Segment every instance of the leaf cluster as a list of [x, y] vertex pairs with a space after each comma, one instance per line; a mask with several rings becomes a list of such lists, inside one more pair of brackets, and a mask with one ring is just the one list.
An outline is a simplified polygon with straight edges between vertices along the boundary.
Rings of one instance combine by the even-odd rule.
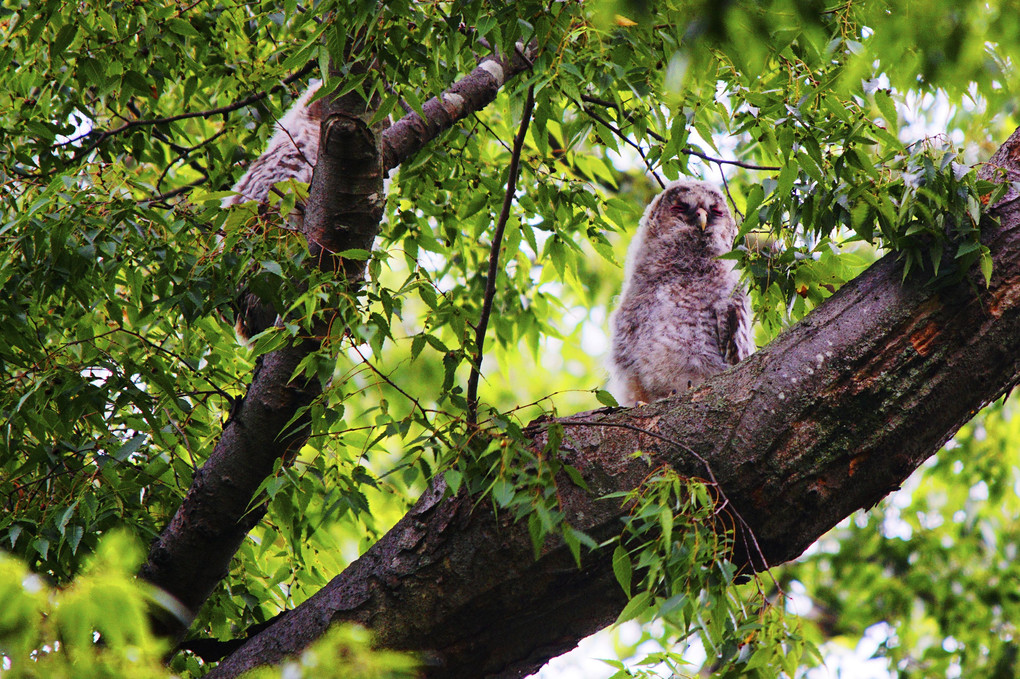
[[631, 599], [618, 618], [617, 624], [633, 619], [655, 619], [662, 627], [660, 632], [649, 637], [663, 649], [638, 661], [652, 669], [633, 672], [620, 662], [613, 665], [619, 670], [613, 677], [661, 676], [662, 664], [677, 676], [684, 676], [685, 654], [696, 640], [707, 657], [703, 670], [721, 677], [755, 677], [796, 676], [803, 665], [818, 661], [818, 650], [801, 635], [798, 622], [789, 620], [779, 604], [783, 597], [767, 596], [763, 576], [754, 575], [749, 583], [738, 585], [736, 568], [727, 558], [732, 549], [733, 533], [718, 530], [726, 510], [714, 487], [699, 480], [684, 478], [669, 470], [658, 470], [639, 489], [618, 496], [630, 509], [625, 528], [613, 552], [612, 565], [617, 581]]
[[[168, 520], [217, 437], [259, 356], [306, 334], [320, 317], [334, 320], [322, 347], [298, 368], [326, 388], [313, 406], [310, 443], [261, 486], [270, 507], [195, 628], [225, 638], [302, 601], [369, 546], [437, 475], [528, 522], [536, 551], [560, 535], [579, 559], [592, 540], [563, 522], [556, 485], [576, 474], [549, 450], [520, 446], [522, 424], [541, 412], [596, 406], [607, 313], [620, 282], [622, 252], [659, 180], [695, 175], [724, 183], [744, 240], [732, 256], [751, 284], [763, 340], [809, 311], [886, 249], [900, 253], [906, 275], [956, 277], [976, 265], [988, 280], [990, 258], [978, 239], [981, 207], [997, 197], [965, 170], [1011, 122], [1020, 20], [1007, 2], [994, 0], [922, 7], [907, 1], [821, 3], [810, 0], [747, 2], [485, 2], [152, 3], [49, 2], [6, 2], [0, 10], [0, 319], [0, 423], [0, 544], [60, 586], [73, 581], [107, 532], [120, 525], [147, 542]], [[377, 250], [343, 255], [368, 261], [368, 281], [353, 293], [306, 264], [306, 244], [285, 223], [305, 188], [292, 186], [266, 210], [219, 210], [219, 200], [273, 134], [273, 126], [312, 75], [329, 78], [329, 61], [343, 66], [329, 83], [343, 93], [367, 83], [355, 67], [372, 56], [380, 76], [363, 89], [380, 96], [379, 118], [415, 111], [494, 50], [509, 55], [518, 43], [538, 46], [531, 71], [506, 86], [496, 101], [403, 165], [394, 181]], [[621, 585], [638, 590], [626, 615], [661, 615], [684, 640], [694, 633], [732, 672], [781, 666], [787, 672], [811, 651], [759, 592], [736, 589], [713, 531], [710, 492], [665, 476], [632, 500], [635, 508], [617, 563]], [[522, 157], [522, 176], [501, 248], [490, 333], [482, 359], [481, 430], [466, 425], [463, 387], [477, 351], [474, 331], [523, 92], [533, 86], [537, 103]], [[947, 588], [932, 599], [981, 630], [989, 619], [1002, 630], [994, 657], [1007, 658], [1010, 630], [994, 613], [1004, 569], [964, 573], [936, 536], [897, 556], [900, 569], [856, 581], [852, 555], [835, 571], [859, 593], [888, 592], [922, 558], [953, 564], [993, 617], [966, 617]], [[243, 284], [282, 311], [286, 322], [246, 347], [237, 346], [230, 304]], [[985, 517], [955, 539], [989, 563], [1012, 559], [1007, 521]], [[951, 96], [946, 133], [918, 144], [906, 118], [933, 118]], [[900, 633], [900, 658], [915, 646], [934, 657], [937, 645]], [[969, 542], [991, 531], [1005, 535], [1001, 546]], [[909, 593], [892, 608], [900, 616], [920, 598]], [[815, 581], [839, 601], [838, 587], [820, 574]], [[886, 544], [873, 533], [847, 545]], [[994, 454], [968, 448], [979, 467]], [[891, 612], [862, 607], [874, 620]], [[981, 640], [961, 641], [972, 655]]]
[[816, 620], [812, 636], [832, 646], [852, 645], [869, 627], [878, 641], [875, 656], [886, 661], [896, 676], [907, 678], [941, 675], [1008, 677], [1019, 671], [1015, 636], [1020, 600], [1011, 584], [1017, 576], [1016, 556], [1020, 541], [1016, 528], [1019, 509], [1015, 491], [1017, 482], [1016, 441], [1020, 425], [1014, 402], [999, 402], [961, 430], [921, 474], [871, 512], [852, 517], [821, 542], [803, 562], [785, 566], [778, 577], [786, 583], [802, 582], [812, 598], [800, 612], [807, 618]]

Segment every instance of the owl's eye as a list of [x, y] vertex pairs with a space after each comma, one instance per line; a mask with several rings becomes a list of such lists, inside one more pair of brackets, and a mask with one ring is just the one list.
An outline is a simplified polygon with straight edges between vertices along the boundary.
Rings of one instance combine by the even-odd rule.
[[671, 212], [677, 215], [682, 215], [686, 214], [690, 212], [690, 206], [686, 202], [680, 201], [671, 206]]
[[724, 212], [722, 208], [718, 206], [714, 206], [711, 210], [712, 215], [715, 217], [719, 217], [723, 216]]

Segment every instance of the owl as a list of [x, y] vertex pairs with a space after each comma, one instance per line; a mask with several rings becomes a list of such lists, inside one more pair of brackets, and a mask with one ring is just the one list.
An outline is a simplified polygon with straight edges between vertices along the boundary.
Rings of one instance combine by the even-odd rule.
[[[223, 199], [221, 205], [225, 208], [252, 200], [265, 205], [276, 184], [288, 180], [310, 183], [318, 154], [322, 109], [321, 101], [309, 102], [321, 85], [321, 81], [314, 79], [279, 122], [265, 152], [251, 164], [245, 173], [232, 189], [234, 194]], [[279, 312], [244, 287], [236, 299], [236, 330], [241, 337], [248, 339], [273, 325]], [[298, 205], [291, 218], [299, 229], [304, 206]]]
[[318, 154], [322, 112], [321, 99], [309, 105], [309, 100], [321, 86], [321, 80], [312, 80], [308, 87], [276, 125], [276, 131], [263, 154], [251, 164], [244, 175], [232, 188], [234, 194], [223, 199], [221, 206], [225, 207], [250, 201], [266, 202], [274, 185], [285, 180], [295, 180], [306, 183], [310, 182]]
[[731, 261], [717, 258], [731, 251], [737, 230], [720, 190], [707, 183], [683, 178], [667, 186], [648, 206], [630, 246], [625, 266], [625, 277], [619, 304], [610, 319], [612, 339], [609, 362], [610, 388], [621, 404], [628, 405], [660, 399], [693, 387], [749, 355], [753, 350], [749, 298]]

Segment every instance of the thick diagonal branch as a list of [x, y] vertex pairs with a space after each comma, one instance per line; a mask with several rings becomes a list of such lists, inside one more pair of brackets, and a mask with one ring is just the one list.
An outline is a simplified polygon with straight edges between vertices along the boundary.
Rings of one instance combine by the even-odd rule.
[[[1020, 378], [1020, 200], [998, 206], [1001, 225], [986, 224], [985, 241], [994, 256], [994, 273], [988, 288], [978, 272], [956, 285], [936, 289], [915, 277], [901, 284], [902, 268], [893, 254], [883, 258], [768, 347], [684, 396], [633, 409], [603, 409], [559, 420], [565, 431], [560, 455], [584, 475], [590, 493], [561, 478], [560, 491], [569, 523], [598, 539], [620, 534], [623, 512], [618, 504], [598, 497], [635, 488], [655, 465], [668, 465], [687, 476], [714, 479], [736, 517], [738, 553], [733, 557], [756, 570], [793, 559], [822, 534], [857, 509], [871, 507], [900, 484], [983, 406], [1010, 390]], [[381, 646], [417, 651], [427, 660], [425, 675], [448, 678], [524, 676], [614, 619], [625, 602], [605, 555], [588, 555], [578, 570], [567, 547], [552, 545], [535, 561], [526, 522], [514, 524], [460, 497], [445, 499], [434, 489], [370, 550], [322, 590], [221, 663], [209, 676], [221, 679], [300, 651], [335, 622], [354, 621], [373, 629]], [[1005, 168], [1012, 180], [1020, 175], [1020, 129], [985, 169]], [[530, 430], [535, 446], [543, 446], [546, 423], [538, 423]]]

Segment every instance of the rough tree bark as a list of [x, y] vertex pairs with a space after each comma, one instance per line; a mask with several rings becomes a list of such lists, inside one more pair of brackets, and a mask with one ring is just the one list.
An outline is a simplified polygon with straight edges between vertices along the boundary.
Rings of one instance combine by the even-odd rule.
[[[623, 508], [599, 496], [636, 487], [656, 465], [667, 465], [685, 475], [711, 480], [728, 502], [737, 525], [738, 561], [757, 570], [795, 558], [825, 531], [859, 508], [869, 508], [896, 488], [983, 406], [1011, 390], [1020, 377], [1020, 207], [1014, 190], [994, 210], [1001, 224], [985, 223], [984, 239], [994, 256], [994, 274], [988, 288], [977, 271], [958, 284], [934, 289], [917, 275], [901, 284], [902, 270], [894, 255], [886, 256], [763, 350], [687, 395], [632, 409], [603, 409], [558, 420], [565, 429], [560, 455], [582, 473], [591, 490], [585, 493], [564, 478], [559, 482], [569, 522], [598, 539], [620, 533]], [[460, 497], [446, 498], [434, 487], [389, 533], [315, 596], [260, 633], [207, 676], [223, 679], [304, 649], [334, 622], [353, 621], [373, 629], [381, 646], [420, 652], [427, 677], [520, 677], [612, 621], [625, 602], [606, 555], [586, 555], [580, 570], [564, 544], [550, 544], [536, 562], [525, 522], [515, 524]], [[982, 171], [990, 179], [1002, 167], [1008, 181], [1020, 180], [1020, 130], [1016, 131]], [[529, 429], [535, 446], [543, 446], [546, 422]]]
[[[165, 615], [155, 621], [157, 632], [177, 640], [183, 635], [197, 611], [228, 570], [229, 563], [245, 536], [262, 519], [266, 507], [254, 496], [260, 484], [272, 473], [276, 461], [299, 449], [308, 438], [308, 419], [292, 420], [322, 392], [317, 380], [290, 380], [302, 359], [319, 348], [319, 339], [311, 338], [262, 357], [246, 395], [238, 401], [211, 456], [197, 473], [184, 501], [167, 527], [154, 542], [139, 575], [165, 592]], [[324, 263], [328, 254], [351, 249], [369, 249], [378, 229], [382, 189], [373, 190], [350, 172], [364, 173], [366, 159], [365, 130], [355, 122], [362, 112], [349, 100], [343, 110], [337, 109], [321, 146], [304, 224], [311, 251]], [[507, 57], [488, 56], [467, 76], [424, 105], [425, 121], [412, 112], [381, 134], [382, 171], [390, 171], [458, 121], [491, 103], [505, 82], [528, 68], [529, 62], [524, 52]], [[348, 280], [360, 277], [364, 261], [350, 259], [343, 263]]]

